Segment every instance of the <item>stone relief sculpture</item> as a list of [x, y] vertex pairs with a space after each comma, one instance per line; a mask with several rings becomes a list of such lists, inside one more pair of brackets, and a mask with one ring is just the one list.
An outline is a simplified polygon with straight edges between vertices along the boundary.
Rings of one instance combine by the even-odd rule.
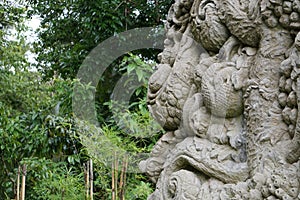
[[156, 191], [147, 199], [152, 200], [190, 200], [209, 199], [218, 200], [237, 199], [250, 200], [300, 199], [300, 98], [300, 0], [176, 0], [169, 12], [166, 25], [167, 32], [164, 51], [159, 55], [160, 63], [157, 70], [149, 80], [148, 102], [151, 113], [166, 131], [165, 135], [159, 140], [153, 150], [150, 158], [140, 163], [141, 170], [146, 173], [156, 185]]

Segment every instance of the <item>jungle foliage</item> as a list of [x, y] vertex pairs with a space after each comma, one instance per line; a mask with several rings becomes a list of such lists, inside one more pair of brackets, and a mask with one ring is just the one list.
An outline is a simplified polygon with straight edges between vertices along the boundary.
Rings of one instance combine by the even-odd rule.
[[[99, 77], [99, 83], [97, 88], [92, 88], [88, 85], [81, 85], [85, 91], [96, 89], [96, 98], [97, 113], [100, 126], [96, 126], [85, 121], [79, 120], [74, 114], [72, 108], [73, 89], [75, 85], [81, 84], [79, 80], [75, 79], [78, 69], [89, 52], [104, 40], [123, 31], [138, 27], [161, 26], [171, 2], [159, 0], [139, 0], [135, 1], [127, 0], [98, 0], [94, 1], [78, 0], [69, 0], [65, 1], [55, 0], [5, 0], [0, 2], [0, 163], [0, 199], [12, 199], [16, 197], [18, 167], [26, 164], [27, 168], [26, 187], [26, 199], [33, 199], [74, 199], [85, 199], [85, 163], [92, 158], [94, 162], [94, 199], [111, 199], [112, 189], [113, 170], [111, 165], [116, 159], [120, 167], [124, 159], [128, 159], [129, 164], [138, 162], [137, 155], [150, 152], [153, 146], [162, 133], [160, 127], [153, 121], [147, 109], [146, 101], [147, 81], [154, 68], [158, 51], [152, 49], [135, 51], [122, 56], [112, 64], [103, 77]], [[125, 199], [145, 199], [153, 191], [153, 186], [144, 175], [131, 171], [129, 166], [127, 173]], [[129, 103], [118, 102], [110, 100], [112, 90], [121, 76], [128, 76], [134, 73], [142, 83], [140, 87], [136, 89]], [[38, 16], [41, 21], [40, 27], [37, 31], [38, 39], [33, 43], [28, 43], [26, 22], [34, 16]], [[36, 63], [28, 62], [28, 55], [30, 51], [37, 55]], [[149, 130], [149, 126], [154, 134], [150, 138], [145, 136]], [[111, 146], [122, 147], [112, 150]], [[114, 116], [119, 116], [117, 121]]]

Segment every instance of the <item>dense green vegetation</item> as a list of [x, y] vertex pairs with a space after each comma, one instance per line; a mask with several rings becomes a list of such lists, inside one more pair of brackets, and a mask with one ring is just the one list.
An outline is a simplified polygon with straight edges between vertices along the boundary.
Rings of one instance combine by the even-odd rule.
[[[144, 199], [152, 192], [153, 187], [146, 177], [135, 170], [141, 154], [149, 152], [162, 132], [149, 115], [146, 106], [146, 95], [147, 81], [152, 71], [158, 51], [153, 49], [141, 50], [126, 54], [116, 60], [99, 79], [99, 83], [96, 88], [81, 83], [76, 78], [77, 71], [90, 51], [107, 38], [123, 31], [138, 27], [153, 26], [161, 25], [171, 1], [122, 0], [112, 0], [108, 1], [100, 0], [93, 1], [79, 0], [66, 1], [54, 0], [33, 0], [25, 1], [21, 0], [13, 1], [5, 0], [0, 2], [0, 164], [0, 199], [12, 199], [16, 198], [18, 167], [26, 164], [27, 168], [26, 185], [26, 199], [86, 199], [86, 189], [85, 185], [87, 164], [88, 160], [93, 159], [93, 171], [94, 199], [112, 199], [112, 185], [118, 186], [117, 182], [121, 185], [117, 191], [121, 197], [124, 193], [125, 199]], [[72, 107], [73, 90], [75, 85], [81, 85], [83, 96], [87, 97], [90, 90], [96, 89], [96, 96], [97, 116], [100, 126], [98, 127], [86, 121], [79, 120], [74, 114]], [[129, 105], [122, 102], [110, 101], [112, 91], [119, 77], [135, 74], [143, 84], [135, 92], [130, 100]], [[33, 44], [29, 43], [25, 33], [28, 29], [25, 24], [33, 15], [41, 17], [41, 27], [37, 30], [38, 38]], [[28, 63], [28, 51], [36, 52], [37, 56], [36, 63]], [[149, 138], [144, 136], [149, 132], [149, 126], [154, 134]], [[127, 172], [125, 182], [121, 184], [121, 175]], [[114, 116], [119, 116], [117, 121]], [[112, 164], [117, 170], [112, 169]]]

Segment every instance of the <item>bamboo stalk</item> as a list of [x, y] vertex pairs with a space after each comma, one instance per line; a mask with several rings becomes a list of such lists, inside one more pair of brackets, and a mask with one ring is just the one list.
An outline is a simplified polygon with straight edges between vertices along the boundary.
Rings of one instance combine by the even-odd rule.
[[115, 165], [115, 169], [114, 167], [115, 173], [115, 182], [114, 180], [115, 184], [115, 197], [117, 200], [118, 192], [118, 159], [117, 152], [115, 152], [115, 161], [114, 159]]
[[90, 186], [89, 179], [90, 181], [89, 174], [89, 162], [87, 162], [86, 165], [86, 199], [88, 200], [89, 198], [89, 184]]
[[20, 200], [20, 178], [21, 168], [22, 167], [18, 166], [17, 181], [17, 187], [16, 191], [17, 189], [16, 194], [16, 200]]
[[93, 200], [93, 177], [94, 179], [93, 174], [93, 162], [91, 158], [90, 161], [90, 172], [89, 170], [90, 174], [90, 199]]
[[87, 178], [87, 172], [85, 163], [83, 164], [84, 170], [84, 176], [85, 190], [85, 200], [87, 200], [87, 195], [86, 190], [87, 192], [87, 186], [86, 182]]
[[124, 172], [123, 183], [124, 181], [123, 186], [122, 191], [123, 189], [122, 194], [122, 199], [119, 200], [125, 200], [125, 194], [126, 180], [126, 174], [128, 166], [128, 159], [129, 158], [125, 157], [125, 161]]
[[115, 183], [114, 180], [115, 182], [115, 178], [114, 175], [115, 177], [114, 170], [114, 158], [113, 156], [112, 163], [112, 169], [111, 167], [112, 171], [112, 200], [116, 200], [115, 197]]
[[64, 198], [65, 190], [63, 188], [62, 193], [61, 200], [65, 199]]
[[122, 187], [124, 187], [123, 183], [124, 185], [124, 181], [125, 165], [125, 158], [124, 156], [122, 163], [122, 168], [121, 172], [119, 185], [120, 189], [119, 198], [120, 200], [123, 199], [124, 193], [124, 188]]
[[25, 191], [26, 177], [27, 171], [26, 164], [24, 164], [22, 170], [22, 184], [21, 188], [22, 186], [21, 195], [21, 200], [25, 200]]

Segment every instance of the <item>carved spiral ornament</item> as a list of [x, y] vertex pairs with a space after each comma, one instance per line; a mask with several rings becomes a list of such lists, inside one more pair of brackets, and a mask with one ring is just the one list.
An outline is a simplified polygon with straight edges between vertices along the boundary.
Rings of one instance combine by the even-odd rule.
[[202, 2], [198, 1], [199, 5], [194, 7], [193, 14], [195, 17], [192, 22], [193, 29], [192, 30], [195, 40], [202, 44], [206, 50], [214, 52], [218, 52], [218, 51], [230, 36], [229, 32], [226, 26], [222, 23], [217, 10], [218, 5], [216, 5], [217, 1], [204, 1]]
[[[180, 170], [180, 171], [173, 173], [170, 177], [168, 185], [168, 189], [169, 195], [168, 199], [177, 200], [197, 200], [197, 196], [200, 190], [199, 185], [201, 185], [201, 183], [198, 177], [193, 173], [189, 171], [185, 170]], [[186, 190], [186, 187], [191, 187], [191, 190]], [[190, 185], [195, 183], [195, 186]]]

